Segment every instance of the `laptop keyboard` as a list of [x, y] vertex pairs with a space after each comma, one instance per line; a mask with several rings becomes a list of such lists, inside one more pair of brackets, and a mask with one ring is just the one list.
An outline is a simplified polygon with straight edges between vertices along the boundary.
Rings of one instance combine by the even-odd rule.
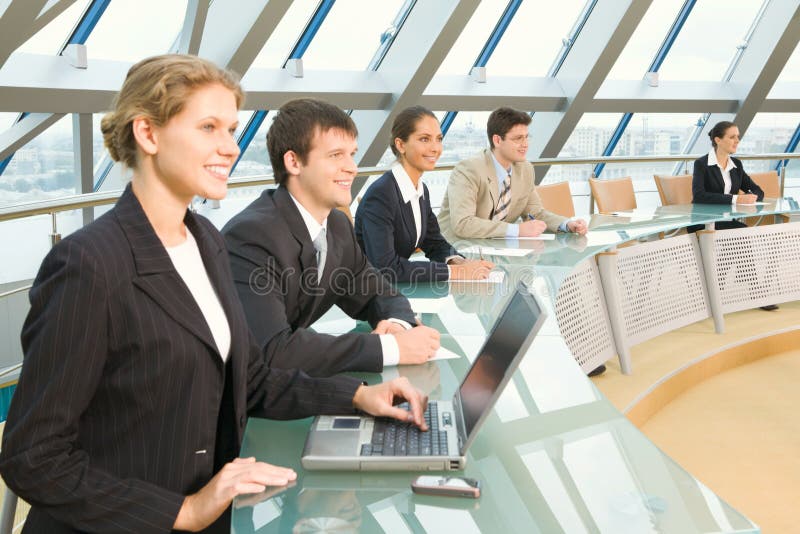
[[[425, 432], [421, 431], [415, 425], [388, 418], [375, 418], [371, 443], [362, 445], [360, 456], [448, 456], [447, 432], [439, 430], [437, 402], [428, 402], [424, 416], [429, 429]], [[408, 403], [400, 404], [400, 408], [409, 409]], [[449, 412], [442, 415], [447, 418], [451, 417]]]

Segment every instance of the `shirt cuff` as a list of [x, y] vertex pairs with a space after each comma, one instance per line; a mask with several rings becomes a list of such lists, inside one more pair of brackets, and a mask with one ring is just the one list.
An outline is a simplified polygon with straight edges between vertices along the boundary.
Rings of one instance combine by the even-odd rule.
[[506, 238], [518, 238], [519, 236], [519, 225], [515, 224], [508, 224], [506, 230], [506, 235], [505, 233]]
[[405, 321], [400, 319], [394, 318], [388, 318], [387, 321], [393, 323], [398, 324], [404, 328], [404, 329], [409, 330], [412, 328], [412, 325]]
[[394, 366], [398, 365], [400, 359], [399, 346], [394, 336], [390, 334], [381, 334], [379, 337], [382, 349], [383, 361], [384, 367], [389, 366]]
[[564, 232], [569, 232], [568, 226], [567, 225], [569, 221], [569, 218], [560, 224], [557, 231]]
[[738, 195], [732, 195], [732, 204], [736, 204], [737, 203]]

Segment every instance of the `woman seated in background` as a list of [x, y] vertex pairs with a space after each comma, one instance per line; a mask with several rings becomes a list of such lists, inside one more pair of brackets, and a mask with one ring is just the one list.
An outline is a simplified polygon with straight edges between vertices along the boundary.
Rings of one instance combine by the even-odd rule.
[[[395, 165], [370, 186], [357, 208], [354, 225], [357, 239], [370, 262], [396, 282], [424, 282], [485, 279], [495, 265], [485, 260], [465, 260], [442, 236], [437, 219], [431, 208], [428, 188], [420, 180], [425, 171], [433, 170], [442, 152], [442, 135], [439, 123], [432, 111], [420, 106], [403, 109], [396, 117], [392, 126], [390, 147], [397, 160]], [[417, 248], [421, 249], [430, 261], [408, 261]]]
[[[707, 155], [695, 160], [692, 183], [693, 203], [722, 204], [752, 204], [763, 199], [764, 193], [761, 189], [746, 173], [740, 160], [731, 156], [736, 152], [740, 139], [738, 127], [733, 122], [723, 121], [716, 124], [709, 132], [712, 148]], [[722, 221], [714, 224], [717, 229], [743, 228], [745, 224], [739, 221]]]
[[[110, 156], [133, 170], [133, 178], [112, 210], [57, 244], [45, 258], [30, 292], [31, 308], [22, 331], [24, 363], [9, 412], [0, 455], [0, 471], [9, 488], [31, 504], [24, 533], [111, 532], [230, 531], [229, 505], [235, 496], [289, 483], [297, 475], [290, 469], [238, 457], [247, 415], [283, 419], [360, 411], [412, 420], [423, 427], [423, 397], [404, 379], [369, 387], [352, 377], [312, 378], [297, 370], [269, 369], [249, 330], [232, 281], [227, 253], [221, 236], [208, 220], [186, 210], [195, 195], [217, 200], [225, 197], [228, 176], [239, 152], [234, 136], [243, 95], [235, 76], [198, 57], [170, 55], [143, 60], [131, 68], [117, 98], [114, 111], [104, 116], [101, 127]], [[412, 413], [390, 405], [395, 397], [410, 400]]]
[[[765, 193], [746, 173], [740, 160], [732, 156], [737, 150], [740, 139], [739, 129], [734, 123], [727, 121], [720, 121], [708, 132], [712, 147], [707, 155], [695, 160], [692, 181], [693, 203], [722, 204], [752, 204], [763, 199]], [[714, 223], [715, 229], [722, 230], [748, 227], [743, 222], [736, 220], [720, 221]], [[687, 228], [688, 232], [695, 232], [703, 228], [703, 225], [694, 225]], [[767, 311], [777, 310], [778, 306], [773, 304], [760, 307]]]

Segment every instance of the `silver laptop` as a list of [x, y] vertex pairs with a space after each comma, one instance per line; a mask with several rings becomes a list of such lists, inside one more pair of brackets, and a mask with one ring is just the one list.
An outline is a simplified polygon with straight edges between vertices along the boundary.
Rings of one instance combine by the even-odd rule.
[[521, 282], [495, 324], [486, 341], [451, 401], [430, 401], [425, 416], [430, 430], [422, 433], [415, 426], [390, 419], [367, 416], [318, 416], [312, 424], [301, 459], [302, 466], [308, 470], [413, 470], [461, 470], [465, 465], [467, 451], [545, 320], [546, 315], [539, 301]]

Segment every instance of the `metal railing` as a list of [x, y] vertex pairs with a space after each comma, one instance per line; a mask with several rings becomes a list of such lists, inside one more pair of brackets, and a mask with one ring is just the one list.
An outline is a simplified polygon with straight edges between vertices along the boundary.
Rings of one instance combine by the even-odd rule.
[[[112, 204], [121, 196], [122, 190], [114, 191], [91, 193], [63, 197], [56, 199], [15, 204], [0, 208], [0, 222], [37, 215], [50, 214], [53, 218], [53, 235], [58, 236], [55, 215], [60, 212]], [[706, 153], [691, 155], [630, 156], [615, 156], [583, 158], [544, 158], [529, 160], [533, 166], [571, 165], [593, 165], [599, 163], [632, 163], [693, 161]], [[264, 185], [274, 185], [274, 178], [269, 174], [232, 178], [228, 180], [228, 188], [250, 187]], [[746, 160], [777, 160], [800, 159], [800, 153], [773, 153], [757, 155], [736, 155], [737, 159]], [[366, 177], [381, 174], [388, 171], [391, 167], [370, 167], [359, 169], [358, 177]], [[435, 171], [453, 170], [455, 163], [436, 165]], [[785, 166], [782, 166], [781, 177], [781, 188], [785, 177]]]

